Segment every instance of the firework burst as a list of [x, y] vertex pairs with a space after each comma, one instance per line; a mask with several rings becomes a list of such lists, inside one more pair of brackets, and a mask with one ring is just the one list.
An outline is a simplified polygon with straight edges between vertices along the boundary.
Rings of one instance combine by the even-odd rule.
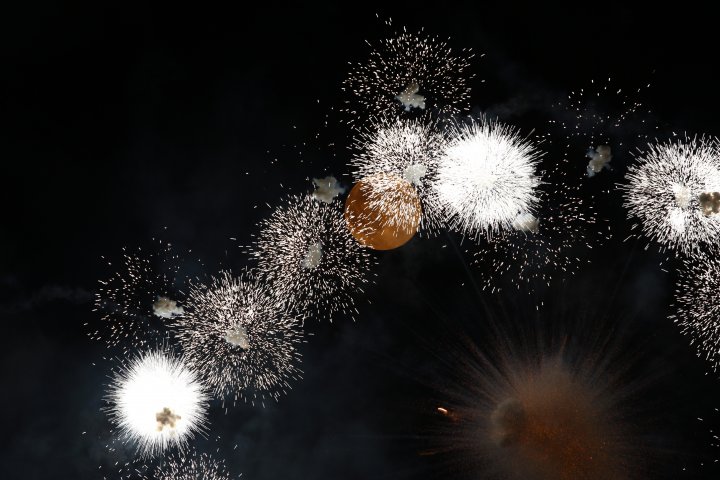
[[197, 369], [218, 398], [232, 398], [233, 404], [240, 398], [253, 404], [258, 400], [264, 405], [265, 398], [270, 397], [276, 400], [291, 388], [290, 381], [299, 379], [302, 373], [298, 366], [302, 358], [297, 349], [303, 338], [300, 323], [284, 311], [264, 284], [232, 276], [229, 272], [224, 272], [209, 285], [192, 285], [188, 296], [186, 314], [177, 322], [178, 338], [190, 363]]
[[125, 442], [135, 443], [142, 456], [151, 456], [162, 452], [172, 447], [184, 448], [191, 437], [205, 430], [208, 395], [196, 372], [186, 366], [183, 360], [162, 349], [158, 349], [137, 356], [117, 372], [111, 382], [106, 399], [111, 420], [119, 430], [121, 439]]
[[541, 154], [532, 142], [520, 136], [514, 128], [482, 118], [454, 125], [447, 144], [440, 159], [435, 180], [432, 187], [435, 202], [441, 205], [449, 227], [475, 239], [483, 235], [488, 237], [511, 228], [518, 215], [528, 213], [532, 214], [538, 200], [536, 188], [541, 182], [536, 170]]
[[381, 41], [372, 51], [367, 62], [354, 64], [343, 88], [353, 96], [345, 108], [351, 125], [360, 120], [369, 117], [389, 117], [414, 112], [432, 112], [442, 118], [456, 115], [468, 107], [470, 91], [468, 82], [473, 76], [465, 72], [473, 55], [469, 50], [462, 50], [458, 55], [443, 41], [427, 36], [421, 31], [417, 35], [404, 31], [395, 37]]
[[716, 259], [705, 258], [698, 261], [685, 258], [682, 268], [679, 273], [674, 296], [674, 306], [675, 312], [670, 318], [680, 326], [682, 332], [690, 338], [690, 343], [696, 347], [699, 355], [711, 363], [713, 369], [717, 372], [720, 365], [720, 302], [717, 295], [720, 290], [720, 262]]
[[[171, 456], [166, 459], [161, 466], [156, 469], [151, 480], [229, 480], [231, 477], [228, 472], [224, 461], [214, 459], [213, 457], [205, 453], [199, 454], [195, 452], [191, 455], [175, 456]], [[143, 478], [150, 480], [146, 477]]]
[[[169, 244], [157, 242], [156, 248], [131, 252], [125, 249], [120, 266], [109, 279], [100, 281], [100, 287], [95, 295], [95, 310], [101, 313], [101, 325], [91, 330], [89, 334], [91, 338], [104, 341], [111, 347], [127, 340], [125, 347], [145, 347], [164, 334], [167, 320], [183, 315], [183, 307], [179, 302], [184, 298], [183, 287], [186, 280], [180, 276], [181, 257], [174, 252]], [[114, 267], [113, 262], [107, 262], [110, 267]]]
[[630, 217], [639, 220], [632, 228], [640, 227], [645, 236], [661, 244], [663, 249], [668, 248], [689, 256], [700, 256], [716, 250], [720, 235], [720, 218], [715, 211], [720, 193], [720, 146], [715, 138], [695, 137], [691, 139], [678, 140], [662, 143], [650, 144], [647, 149], [628, 170], [626, 177], [628, 184], [623, 186], [626, 207]]
[[[358, 153], [354, 155], [350, 163], [354, 167], [353, 174], [356, 181], [371, 179], [397, 178], [401, 178], [411, 184], [417, 191], [422, 204], [422, 215], [421, 224], [424, 230], [433, 230], [441, 224], [441, 209], [437, 203], [437, 197], [430, 194], [430, 186], [437, 172], [438, 160], [444, 149], [445, 139], [434, 123], [424, 121], [395, 119], [376, 122], [370, 128], [363, 130], [356, 139], [354, 147]], [[394, 208], [401, 204], [393, 201], [387, 208]], [[388, 215], [389, 218], [402, 218], [402, 215]]]
[[305, 317], [314, 316], [331, 319], [338, 313], [354, 317], [357, 311], [354, 305], [354, 298], [368, 281], [367, 275], [374, 261], [369, 251], [357, 243], [349, 233], [338, 202], [329, 204], [317, 201], [309, 196], [291, 196], [260, 224], [261, 229], [251, 253], [257, 259], [260, 277], [271, 286], [279, 301], [295, 312]]

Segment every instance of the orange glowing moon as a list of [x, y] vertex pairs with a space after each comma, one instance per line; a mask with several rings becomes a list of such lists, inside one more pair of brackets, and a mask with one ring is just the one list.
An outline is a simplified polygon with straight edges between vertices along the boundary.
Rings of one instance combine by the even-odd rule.
[[402, 246], [414, 236], [418, 229], [422, 212], [420, 200], [415, 189], [409, 182], [392, 175], [381, 173], [363, 179], [357, 182], [347, 197], [344, 214], [349, 231], [360, 244], [376, 250], [390, 250]]

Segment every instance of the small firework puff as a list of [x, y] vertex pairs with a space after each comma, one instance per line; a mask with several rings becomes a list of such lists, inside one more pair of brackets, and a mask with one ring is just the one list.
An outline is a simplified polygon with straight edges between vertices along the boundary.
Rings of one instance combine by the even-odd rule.
[[547, 285], [555, 275], [573, 275], [581, 263], [580, 249], [591, 249], [610, 236], [608, 226], [598, 222], [592, 205], [583, 202], [579, 184], [573, 185], [560, 170], [550, 175], [558, 180], [541, 184], [538, 188], [539, 201], [535, 214], [525, 212], [518, 215], [512, 222], [512, 229], [505, 231], [474, 252], [475, 260], [484, 276], [485, 287], [498, 288], [502, 279], [507, 279], [520, 289], [521, 284], [537, 280]]
[[[162, 465], [155, 469], [152, 480], [230, 480], [231, 477], [227, 470], [224, 460], [220, 461], [205, 453], [199, 454], [195, 452], [191, 455], [174, 455], [170, 456], [163, 461]], [[144, 480], [151, 480], [147, 476]]]
[[303, 338], [303, 333], [299, 322], [288, 315], [265, 285], [245, 278], [234, 277], [228, 272], [224, 272], [208, 285], [192, 285], [189, 293], [185, 315], [177, 321], [178, 337], [189, 362], [197, 369], [216, 397], [222, 399], [231, 398], [233, 405], [240, 398], [254, 404], [257, 399], [264, 404], [265, 397], [277, 399], [291, 388], [290, 381], [299, 379], [302, 373], [299, 367], [301, 356], [297, 349]]
[[205, 429], [208, 397], [197, 373], [186, 365], [183, 360], [164, 349], [157, 349], [136, 356], [116, 373], [111, 382], [106, 398], [111, 420], [119, 430], [120, 438], [125, 442], [135, 443], [142, 456], [151, 456], [162, 452], [171, 447], [182, 449], [187, 445], [188, 440]]
[[357, 153], [350, 162], [354, 168], [353, 175], [357, 181], [368, 178], [383, 178], [373, 176], [387, 174], [402, 178], [417, 190], [422, 206], [422, 216], [421, 225], [426, 230], [434, 230], [440, 223], [441, 208], [435, 204], [436, 198], [429, 194], [431, 184], [436, 172], [438, 160], [443, 151], [445, 140], [443, 135], [436, 128], [435, 124], [427, 121], [394, 119], [376, 122], [369, 128], [363, 131], [356, 139], [354, 147]]
[[278, 300], [303, 317], [313, 317], [333, 319], [337, 313], [354, 317], [357, 312], [354, 306], [354, 298], [362, 289], [374, 260], [367, 249], [357, 244], [348, 231], [339, 205], [315, 201], [311, 196], [289, 196], [269, 217], [260, 223], [260, 231], [251, 254], [257, 259], [260, 276], [276, 293]]
[[678, 273], [673, 305], [675, 312], [671, 317], [680, 327], [683, 333], [689, 337], [691, 343], [698, 351], [698, 355], [703, 357], [711, 363], [713, 370], [717, 372], [720, 365], [720, 298], [718, 294], [720, 290], [720, 262], [715, 258], [704, 258], [699, 260], [687, 259], [683, 260], [683, 266]]
[[640, 227], [645, 236], [661, 244], [663, 249], [668, 248], [689, 256], [705, 255], [710, 251], [715, 251], [720, 241], [720, 217], [715, 212], [715, 201], [720, 191], [720, 150], [717, 139], [706, 137], [694, 137], [662, 143], [650, 144], [630, 167], [626, 176], [628, 183], [622, 187], [629, 216], [640, 221], [632, 227]]
[[432, 113], [436, 116], [446, 118], [457, 114], [468, 107], [470, 90], [469, 83], [473, 76], [465, 71], [473, 55], [467, 49], [456, 53], [445, 42], [426, 36], [422, 30], [416, 35], [403, 30], [402, 34], [383, 40], [373, 49], [367, 62], [354, 64], [348, 77], [345, 81], [343, 89], [351, 94], [352, 99], [347, 101], [345, 109], [350, 115], [348, 122], [352, 125], [369, 117], [391, 117], [405, 113]]
[[183, 315], [183, 308], [180, 302], [183, 296], [182, 290], [184, 281], [180, 274], [181, 259], [172, 249], [169, 244], [157, 241], [155, 246], [147, 250], [138, 249], [134, 252], [124, 250], [122, 260], [116, 268], [111, 261], [107, 264], [116, 270], [109, 279], [100, 281], [100, 287], [95, 296], [95, 310], [101, 313], [101, 325], [90, 332], [92, 338], [105, 341], [110, 347], [127, 340], [130, 346], [143, 347], [156, 340], [157, 336], [163, 336], [166, 321]]
[[536, 170], [541, 155], [536, 146], [528, 139], [521, 137], [514, 128], [481, 117], [464, 123], [457, 123], [452, 127], [447, 144], [440, 159], [432, 188], [437, 204], [442, 206], [446, 224], [452, 229], [476, 239], [482, 236], [488, 237], [512, 228], [513, 223], [520, 214], [533, 214], [538, 198], [536, 188], [541, 182]]
[[332, 203], [337, 196], [345, 192], [345, 188], [341, 186], [336, 178], [332, 176], [328, 176], [321, 179], [313, 178], [312, 181], [315, 187], [312, 197], [316, 200], [326, 203]]
[[422, 217], [421, 201], [416, 190], [410, 182], [393, 174], [380, 173], [360, 179], [347, 196], [344, 214], [348, 229], [358, 243], [376, 250], [389, 250], [397, 248], [405, 244], [417, 233]]

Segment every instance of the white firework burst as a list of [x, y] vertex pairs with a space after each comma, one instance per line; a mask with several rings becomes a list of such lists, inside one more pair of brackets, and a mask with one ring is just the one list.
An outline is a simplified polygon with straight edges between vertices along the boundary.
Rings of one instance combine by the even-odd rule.
[[416, 112], [431, 113], [443, 118], [455, 115], [468, 108], [470, 92], [469, 81], [474, 76], [465, 72], [473, 55], [469, 50], [461, 50], [459, 54], [452, 50], [447, 43], [436, 38], [425, 35], [423, 31], [414, 34], [404, 31], [392, 38], [382, 40], [372, 51], [368, 60], [363, 63], [352, 64], [351, 71], [342, 88], [353, 96], [345, 108], [348, 113], [350, 126], [367, 117], [384, 117]]
[[669, 317], [680, 326], [682, 332], [690, 338], [690, 343], [696, 347], [699, 355], [711, 363], [713, 370], [717, 372], [720, 365], [720, 299], [718, 295], [720, 288], [720, 262], [715, 258], [704, 258], [699, 261], [692, 259], [684, 259], [682, 267], [678, 273], [673, 305], [675, 313]]
[[[415, 120], [397, 119], [374, 122], [370, 128], [364, 129], [355, 141], [354, 147], [357, 152], [349, 162], [354, 167], [353, 174], [356, 181], [370, 179], [401, 178], [409, 183], [416, 189], [422, 205], [422, 216], [421, 223], [424, 230], [435, 230], [441, 223], [441, 209], [437, 202], [437, 197], [430, 194], [430, 187], [436, 175], [439, 157], [444, 152], [445, 138], [434, 122]], [[390, 215], [389, 218], [397, 218], [397, 215]]]
[[135, 444], [141, 456], [151, 456], [162, 452], [172, 447], [185, 448], [189, 439], [205, 430], [208, 395], [196, 372], [187, 366], [182, 359], [175, 356], [165, 349], [157, 349], [136, 356], [128, 364], [117, 371], [110, 384], [106, 399], [111, 420], [119, 430], [120, 437], [123, 441]]
[[689, 256], [700, 256], [716, 250], [720, 237], [720, 218], [717, 214], [717, 196], [720, 191], [720, 148], [716, 138], [694, 137], [689, 139], [650, 144], [647, 148], [628, 169], [626, 176], [627, 184], [623, 186], [625, 203], [629, 216], [638, 220], [632, 228], [640, 227], [644, 235], [662, 246]]
[[533, 213], [538, 200], [536, 188], [541, 182], [536, 170], [541, 154], [531, 140], [521, 137], [514, 128], [481, 117], [452, 126], [447, 144], [440, 158], [432, 191], [437, 203], [442, 206], [445, 221], [450, 228], [476, 239], [483, 235], [488, 237], [512, 228], [512, 223], [520, 213]]
[[[170, 456], [164, 460], [163, 464], [155, 469], [152, 480], [229, 480], [231, 477], [226, 467], [224, 460], [217, 460], [211, 456], [205, 453], [199, 454], [194, 451], [192, 455]], [[143, 478], [150, 480], [146, 477]]]
[[260, 277], [271, 286], [279, 301], [291, 310], [305, 317], [316, 316], [332, 320], [337, 313], [354, 317], [357, 311], [354, 305], [354, 298], [368, 281], [368, 273], [375, 261], [368, 249], [359, 245], [349, 233], [338, 202], [329, 204], [317, 201], [306, 195], [289, 197], [260, 224], [261, 229], [251, 253], [257, 259]]
[[266, 397], [277, 399], [291, 388], [290, 381], [300, 379], [302, 372], [299, 368], [301, 357], [297, 347], [303, 342], [303, 334], [299, 321], [285, 312], [265, 285], [246, 278], [235, 277], [228, 272], [224, 272], [209, 285], [192, 285], [188, 296], [186, 313], [177, 323], [177, 334], [188, 361], [197, 369], [216, 397], [223, 399], [231, 397], [233, 404], [240, 398], [253, 404], [258, 400], [263, 404]]
[[[100, 281], [100, 286], [95, 295], [95, 310], [101, 313], [101, 325], [91, 327], [90, 337], [105, 342], [110, 346], [115, 346], [126, 340], [125, 348], [147, 346], [165, 334], [165, 322], [183, 314], [182, 300], [184, 296], [183, 289], [186, 280], [180, 276], [181, 257], [174, 252], [169, 244], [158, 241], [156, 245], [146, 251], [140, 248], [133, 252], [124, 249], [120, 266], [109, 279]], [[108, 262], [109, 266], [114, 268], [113, 262]]]
[[522, 213], [513, 220], [512, 229], [504, 232], [475, 252], [475, 262], [480, 265], [486, 287], [499, 288], [499, 280], [506, 278], [520, 290], [521, 284], [537, 280], [547, 285], [555, 275], [572, 275], [583, 261], [590, 261], [581, 255], [582, 250], [587, 251], [611, 236], [608, 224], [598, 221], [592, 204], [584, 204], [579, 185], [573, 183], [558, 169], [553, 175], [557, 181], [544, 183], [538, 187], [540, 199], [536, 214]]

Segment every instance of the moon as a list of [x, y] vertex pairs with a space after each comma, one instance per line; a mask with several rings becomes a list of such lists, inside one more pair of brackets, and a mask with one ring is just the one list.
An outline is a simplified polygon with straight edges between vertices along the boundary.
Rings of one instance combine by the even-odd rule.
[[381, 173], [364, 178], [355, 184], [347, 197], [344, 215], [349, 231], [360, 244], [376, 250], [389, 250], [397, 248], [408, 242], [417, 232], [422, 214], [421, 203], [415, 188], [407, 181], [395, 175]]

